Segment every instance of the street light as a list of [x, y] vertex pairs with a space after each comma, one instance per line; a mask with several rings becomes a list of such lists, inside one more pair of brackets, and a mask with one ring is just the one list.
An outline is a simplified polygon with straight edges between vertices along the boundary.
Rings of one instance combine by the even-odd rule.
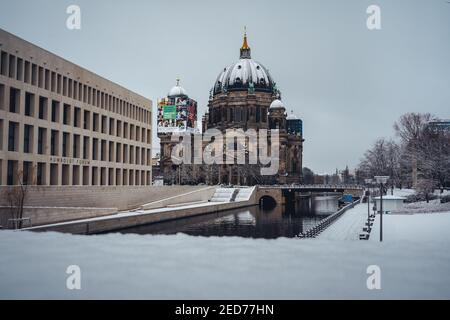
[[371, 229], [370, 224], [370, 198], [371, 194], [370, 187], [373, 182], [373, 179], [365, 179], [365, 182], [368, 187], [368, 191], [367, 189], [366, 193], [368, 208], [368, 230], [370, 230]]
[[387, 182], [390, 177], [388, 176], [375, 176], [376, 183], [377, 182], [380, 186], [380, 242], [384, 241], [383, 240], [383, 236], [382, 231], [383, 223], [382, 219], [383, 213], [383, 185], [387, 183]]

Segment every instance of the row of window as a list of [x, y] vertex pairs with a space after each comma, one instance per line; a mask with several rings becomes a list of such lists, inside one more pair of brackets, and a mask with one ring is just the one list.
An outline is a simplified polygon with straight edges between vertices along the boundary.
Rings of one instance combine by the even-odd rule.
[[[91, 137], [38, 127], [36, 132], [34, 126], [25, 124], [23, 130], [23, 153], [68, 157], [78, 159], [105, 161], [130, 164], [151, 166], [151, 149]], [[22, 152], [19, 149], [20, 144], [19, 129], [20, 124], [13, 121], [9, 121], [8, 128], [7, 150], [11, 152]], [[4, 120], [0, 118], [0, 150], [3, 150], [3, 134]], [[47, 135], [50, 134], [50, 146], [49, 151], [47, 145]], [[37, 147], [33, 143], [35, 134], [37, 134]]]
[[[61, 122], [66, 125], [72, 126], [105, 134], [113, 135], [121, 138], [133, 140], [140, 142], [151, 144], [151, 130], [97, 113], [82, 109], [76, 106], [72, 107], [71, 105], [63, 103], [62, 107], [60, 102], [55, 100], [51, 100], [51, 105], [49, 105], [49, 99], [39, 95], [37, 109], [35, 105], [36, 99], [35, 94], [25, 92], [25, 100], [23, 114], [29, 117], [36, 117], [42, 120], [46, 120], [57, 123]], [[20, 103], [21, 93], [19, 89], [11, 87], [9, 91], [9, 112], [21, 114]], [[0, 110], [4, 108], [5, 86], [0, 84]]]
[[[120, 185], [138, 186], [151, 185], [151, 170], [139, 170], [116, 168], [96, 167], [76, 165], [61, 164], [49, 164], [41, 162], [36, 163], [24, 161], [22, 168], [19, 168], [19, 161], [7, 160], [7, 185], [17, 185], [21, 183], [28, 185], [87, 185], [122, 186]], [[0, 170], [2, 169], [1, 160], [0, 161]], [[46, 174], [49, 169], [49, 175]]]
[[261, 122], [266, 123], [267, 121], [267, 108], [262, 108], [258, 106], [256, 108], [236, 107], [224, 107], [212, 108], [210, 112], [209, 119], [210, 124], [222, 122], [248, 122], [251, 118], [255, 118], [256, 124]]
[[7, 77], [15, 79], [64, 96], [97, 107], [110, 111], [135, 120], [151, 124], [151, 112], [148, 110], [121, 99], [102, 91], [67, 77], [31, 62], [1, 50], [0, 70], [0, 74]]

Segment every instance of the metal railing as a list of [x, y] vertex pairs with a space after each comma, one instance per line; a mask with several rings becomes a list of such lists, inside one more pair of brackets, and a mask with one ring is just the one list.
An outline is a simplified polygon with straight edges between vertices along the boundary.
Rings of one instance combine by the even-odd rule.
[[304, 185], [292, 184], [290, 185], [262, 185], [259, 187], [264, 188], [291, 188], [296, 189], [294, 188], [305, 189], [352, 189], [363, 190], [364, 188], [363, 186], [359, 185], [346, 185], [342, 184], [332, 185]]
[[361, 199], [358, 200], [344, 207], [335, 213], [329, 216], [323, 220], [321, 221], [315, 226], [303, 233], [301, 233], [296, 237], [301, 238], [315, 238], [321, 233], [325, 230], [333, 223], [344, 214], [347, 210], [351, 209], [361, 202]]

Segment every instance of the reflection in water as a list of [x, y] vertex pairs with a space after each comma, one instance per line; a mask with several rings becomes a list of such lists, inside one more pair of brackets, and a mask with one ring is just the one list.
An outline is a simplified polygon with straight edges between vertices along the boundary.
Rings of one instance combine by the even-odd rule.
[[170, 234], [183, 233], [195, 236], [217, 236], [221, 237], [226, 236], [235, 236], [249, 238], [258, 238], [273, 239], [281, 237], [293, 238], [313, 227], [323, 219], [337, 210], [338, 200], [337, 196], [329, 196], [327, 197], [314, 197], [312, 201], [308, 198], [301, 198], [286, 207], [278, 206], [271, 210], [262, 210], [257, 207], [242, 208], [235, 210], [177, 220], [126, 229], [120, 232], [125, 233], [150, 234]]

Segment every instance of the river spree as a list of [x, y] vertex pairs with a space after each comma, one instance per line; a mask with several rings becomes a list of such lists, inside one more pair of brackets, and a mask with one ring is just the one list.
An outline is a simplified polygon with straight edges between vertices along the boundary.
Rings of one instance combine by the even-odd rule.
[[182, 233], [194, 236], [204, 236], [257, 238], [274, 239], [282, 237], [292, 238], [306, 231], [314, 226], [329, 215], [337, 211], [338, 203], [338, 198], [335, 196], [328, 196], [324, 197], [315, 197], [311, 200], [307, 199], [299, 199], [296, 204], [291, 204], [286, 207], [278, 206], [269, 210], [263, 210], [256, 206], [213, 214], [205, 215], [172, 221], [126, 229], [121, 231], [121, 233], [149, 234], [171, 234]]

